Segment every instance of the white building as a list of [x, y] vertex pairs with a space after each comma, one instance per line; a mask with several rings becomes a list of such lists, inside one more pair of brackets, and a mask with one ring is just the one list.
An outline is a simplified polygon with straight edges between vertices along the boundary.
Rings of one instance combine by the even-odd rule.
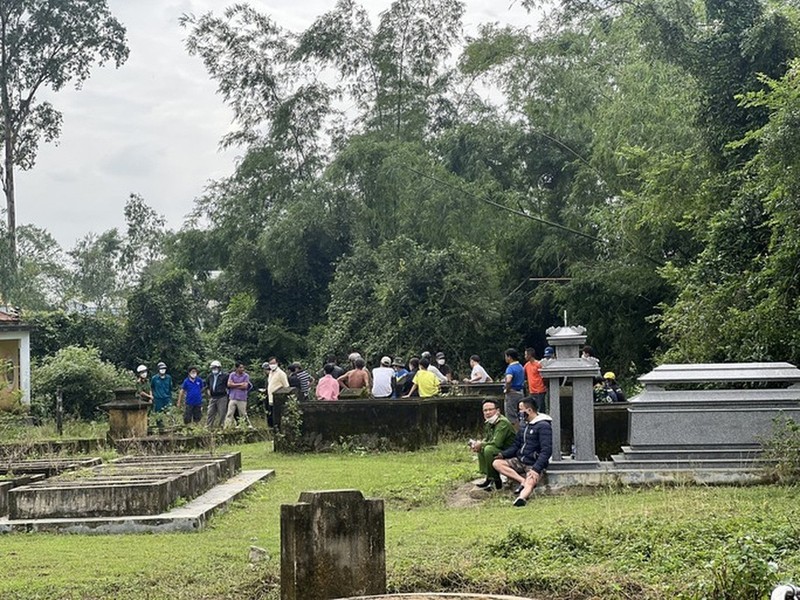
[[25, 405], [30, 405], [30, 327], [21, 322], [18, 313], [5, 307], [0, 307], [0, 397], [6, 392], [21, 391], [21, 402]]

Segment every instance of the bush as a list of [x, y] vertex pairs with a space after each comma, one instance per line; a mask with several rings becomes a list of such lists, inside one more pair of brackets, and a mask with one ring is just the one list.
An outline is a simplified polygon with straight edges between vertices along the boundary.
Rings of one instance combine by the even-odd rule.
[[36, 403], [46, 407], [46, 411], [50, 416], [55, 413], [57, 387], [62, 387], [64, 413], [85, 419], [95, 418], [96, 406], [113, 399], [113, 390], [122, 387], [133, 387], [133, 376], [120, 370], [113, 365], [101, 360], [98, 349], [69, 346], [58, 351], [54, 356], [45, 358], [41, 363], [36, 365], [32, 372], [32, 392]]
[[274, 443], [274, 447], [276, 451], [288, 453], [298, 452], [302, 452], [304, 448], [303, 442], [302, 423], [302, 410], [299, 402], [294, 395], [287, 399], [281, 421], [281, 426], [279, 430], [276, 428]]
[[774, 462], [770, 468], [773, 478], [780, 483], [791, 483], [800, 481], [800, 423], [788, 418], [776, 417], [773, 423], [773, 432], [771, 437], [763, 442], [764, 458]]

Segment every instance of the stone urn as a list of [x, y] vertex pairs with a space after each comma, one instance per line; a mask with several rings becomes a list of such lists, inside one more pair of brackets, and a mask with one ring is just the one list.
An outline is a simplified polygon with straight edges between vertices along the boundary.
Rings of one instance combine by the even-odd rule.
[[114, 391], [115, 399], [98, 407], [108, 413], [109, 423], [108, 437], [113, 440], [143, 437], [147, 436], [148, 412], [151, 404], [140, 400], [137, 396], [135, 389], [119, 389]]

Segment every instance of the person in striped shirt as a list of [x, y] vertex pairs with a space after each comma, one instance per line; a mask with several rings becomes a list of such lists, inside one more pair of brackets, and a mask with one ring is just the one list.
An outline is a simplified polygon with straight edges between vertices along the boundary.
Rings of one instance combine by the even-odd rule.
[[299, 391], [299, 398], [297, 399], [304, 401], [309, 400], [309, 393], [314, 381], [313, 377], [304, 369], [302, 367], [300, 363], [294, 361], [289, 367], [289, 387], [296, 387]]

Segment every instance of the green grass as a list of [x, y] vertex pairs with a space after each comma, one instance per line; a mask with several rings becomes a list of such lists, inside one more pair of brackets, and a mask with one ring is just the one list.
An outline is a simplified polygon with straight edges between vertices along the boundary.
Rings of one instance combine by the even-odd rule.
[[[783, 487], [716, 488], [700, 487], [657, 488], [642, 490], [601, 490], [591, 495], [540, 497], [523, 509], [512, 509], [509, 496], [497, 495], [472, 508], [450, 508], [446, 500], [450, 492], [473, 476], [475, 466], [461, 444], [443, 444], [435, 449], [417, 453], [297, 455], [277, 455], [264, 443], [227, 448], [243, 451], [243, 468], [275, 468], [277, 476], [237, 502], [233, 510], [213, 518], [208, 529], [198, 534], [99, 536], [19, 534], [0, 537], [0, 598], [15, 598], [246, 599], [278, 598], [280, 504], [295, 502], [302, 490], [355, 488], [386, 500], [387, 558], [391, 591], [483, 591], [552, 599], [597, 598], [760, 598], [777, 578], [800, 580], [798, 488]], [[257, 566], [248, 563], [249, 546], [265, 547], [273, 559]]]
[[63, 436], [58, 436], [55, 421], [49, 420], [37, 426], [33, 427], [25, 423], [16, 417], [6, 415], [0, 412], [0, 441], [8, 443], [14, 442], [31, 443], [61, 439], [65, 440], [80, 439], [95, 439], [104, 438], [108, 430], [108, 422], [103, 420], [89, 422], [73, 419], [65, 419], [63, 423]]

